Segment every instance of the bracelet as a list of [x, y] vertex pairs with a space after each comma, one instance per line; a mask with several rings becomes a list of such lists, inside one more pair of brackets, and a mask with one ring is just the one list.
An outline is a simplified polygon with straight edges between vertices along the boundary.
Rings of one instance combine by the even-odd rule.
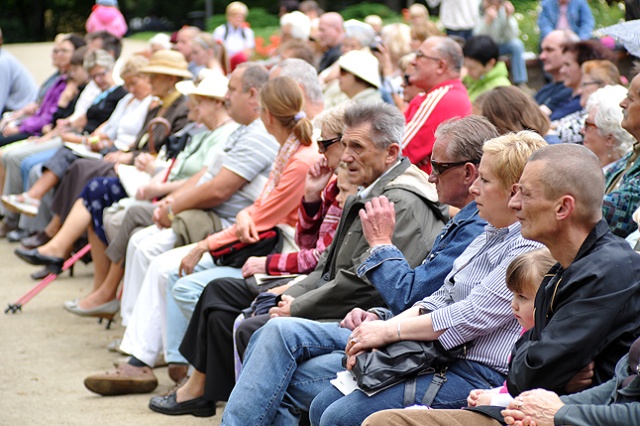
[[400, 327], [401, 329], [401, 321], [398, 321], [397, 326], [397, 334], [399, 342], [401, 339], [402, 341], [401, 336], [401, 332]]

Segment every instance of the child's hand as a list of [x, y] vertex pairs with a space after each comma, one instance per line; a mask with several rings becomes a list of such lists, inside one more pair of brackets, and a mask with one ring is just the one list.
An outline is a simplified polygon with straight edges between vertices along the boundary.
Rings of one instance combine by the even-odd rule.
[[486, 389], [476, 389], [471, 391], [467, 399], [468, 407], [474, 407], [482, 405], [490, 405], [491, 399], [491, 393]]

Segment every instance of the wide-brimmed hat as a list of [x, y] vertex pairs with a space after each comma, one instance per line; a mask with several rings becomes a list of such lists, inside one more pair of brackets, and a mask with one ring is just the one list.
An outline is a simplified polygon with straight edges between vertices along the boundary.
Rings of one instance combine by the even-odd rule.
[[355, 50], [347, 53], [340, 57], [338, 61], [339, 67], [350, 73], [371, 84], [377, 88], [381, 87], [381, 81], [379, 71], [379, 64], [377, 58], [370, 53], [363, 51]]
[[196, 81], [190, 80], [184, 80], [180, 81], [175, 84], [176, 90], [177, 90], [184, 95], [189, 95], [193, 93], [198, 83], [208, 77], [215, 77], [220, 76], [225, 77], [217, 70], [206, 68], [204, 68], [199, 71], [197, 76]]
[[[228, 78], [219, 73], [215, 73], [215, 75], [210, 75], [204, 78], [197, 86], [195, 85], [190, 89], [185, 86], [183, 89], [184, 90], [178, 89], [181, 93], [189, 95], [195, 95], [217, 99], [223, 101], [228, 89]], [[185, 89], [188, 93], [183, 92]]]
[[161, 50], [154, 53], [151, 57], [147, 66], [143, 67], [140, 71], [141, 73], [158, 74], [182, 77], [185, 78], [192, 78], [192, 74], [188, 70], [188, 64], [184, 57], [180, 52], [169, 50]]

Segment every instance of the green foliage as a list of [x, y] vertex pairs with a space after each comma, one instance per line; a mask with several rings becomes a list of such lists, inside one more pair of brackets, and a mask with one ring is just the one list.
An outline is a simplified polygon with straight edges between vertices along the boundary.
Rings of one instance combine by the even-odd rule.
[[[279, 27], [279, 18], [275, 15], [271, 14], [265, 9], [261, 7], [257, 7], [255, 8], [251, 8], [247, 20], [251, 26], [252, 29], [256, 29], [268, 27]], [[225, 23], [226, 19], [225, 14], [212, 16], [207, 22], [206, 27], [207, 31], [212, 31], [217, 27]]]
[[366, 16], [374, 14], [380, 16], [384, 21], [391, 20], [396, 20], [401, 17], [385, 5], [374, 3], [360, 3], [346, 8], [340, 12], [345, 21], [351, 19], [363, 20]]

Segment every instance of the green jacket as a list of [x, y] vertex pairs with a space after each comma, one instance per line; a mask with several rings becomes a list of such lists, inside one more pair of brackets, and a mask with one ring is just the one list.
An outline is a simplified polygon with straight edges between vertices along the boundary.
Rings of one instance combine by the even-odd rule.
[[395, 246], [399, 248], [412, 268], [417, 267], [427, 256], [434, 242], [447, 220], [444, 208], [438, 203], [435, 188], [428, 181], [428, 176], [410, 163], [406, 157], [399, 164], [376, 182], [367, 197], [363, 199], [356, 195], [348, 198], [332, 243], [322, 255], [316, 268], [306, 279], [288, 289], [285, 293], [295, 298], [291, 305], [291, 316], [312, 319], [341, 319], [356, 306], [365, 309], [385, 305], [378, 291], [364, 278], [357, 277], [356, 269], [368, 255], [369, 246], [363, 234], [359, 213], [366, 202], [375, 197], [383, 195], [393, 202], [396, 215], [396, 224], [392, 241]]
[[504, 62], [497, 62], [493, 69], [486, 74], [482, 76], [479, 80], [475, 80], [468, 76], [464, 76], [463, 83], [467, 89], [471, 101], [473, 102], [479, 95], [496, 87], [503, 86], [510, 86], [511, 83], [508, 77], [508, 70]]

